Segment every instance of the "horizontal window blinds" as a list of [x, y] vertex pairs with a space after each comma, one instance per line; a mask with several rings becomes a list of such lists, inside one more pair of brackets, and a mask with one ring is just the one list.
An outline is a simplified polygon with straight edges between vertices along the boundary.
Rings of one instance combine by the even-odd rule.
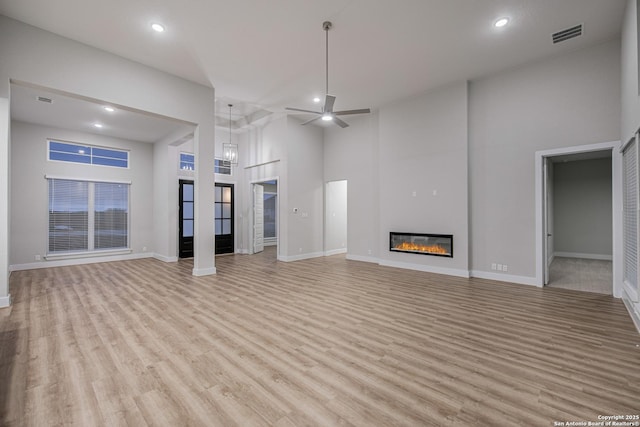
[[49, 252], [87, 251], [88, 247], [88, 183], [80, 181], [58, 180], [49, 180]]
[[128, 248], [128, 200], [129, 186], [124, 184], [108, 183], [96, 182], [94, 192], [95, 193], [94, 212], [95, 223], [94, 230], [94, 249]]
[[129, 184], [123, 183], [95, 182], [52, 178], [48, 178], [49, 194], [49, 218], [48, 249], [49, 253], [81, 252], [110, 249], [124, 249], [129, 247]]
[[624, 249], [624, 280], [637, 289], [638, 261], [638, 160], [637, 141], [633, 140], [623, 151], [623, 170], [624, 182], [623, 205]]

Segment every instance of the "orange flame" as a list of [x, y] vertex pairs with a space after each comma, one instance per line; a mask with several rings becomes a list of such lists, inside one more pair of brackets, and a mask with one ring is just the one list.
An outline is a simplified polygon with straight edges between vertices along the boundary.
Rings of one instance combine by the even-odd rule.
[[439, 245], [424, 245], [407, 242], [403, 242], [395, 246], [394, 249], [402, 250], [407, 251], [414, 251], [430, 253], [447, 255], [448, 253], [446, 249]]

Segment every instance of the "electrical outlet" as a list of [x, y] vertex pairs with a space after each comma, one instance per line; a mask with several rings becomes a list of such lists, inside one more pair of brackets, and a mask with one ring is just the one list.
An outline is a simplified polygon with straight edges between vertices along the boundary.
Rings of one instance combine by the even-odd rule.
[[497, 269], [498, 271], [502, 271], [503, 265], [501, 264], [497, 264]]
[[41, 259], [40, 255], [35, 255], [35, 261], [40, 261]]
[[491, 265], [491, 269], [494, 270], [496, 270], [496, 263], [492, 263]]
[[372, 255], [372, 250], [370, 249], [368, 249], [368, 255]]
[[146, 252], [147, 251], [147, 247], [145, 245], [142, 249], [143, 252]]
[[501, 271], [506, 272], [508, 271], [508, 268], [506, 264], [503, 264], [503, 270]]

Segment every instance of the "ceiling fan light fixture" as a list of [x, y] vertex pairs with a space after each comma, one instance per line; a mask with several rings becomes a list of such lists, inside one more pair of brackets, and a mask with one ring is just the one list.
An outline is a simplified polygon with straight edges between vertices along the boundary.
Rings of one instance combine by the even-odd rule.
[[[325, 35], [325, 44], [326, 48], [325, 53], [325, 88], [324, 105], [320, 111], [316, 111], [305, 109], [285, 107], [286, 110], [304, 113], [310, 113], [315, 115], [315, 117], [300, 124], [305, 125], [321, 119], [323, 121], [330, 121], [342, 128], [350, 126], [338, 116], [356, 114], [366, 114], [371, 112], [369, 108], [365, 109], [334, 111], [334, 105], [336, 97], [329, 94], [329, 42], [328, 33], [332, 26], [332, 22], [326, 21], [322, 25]], [[314, 97], [313, 101], [317, 103], [321, 102], [321, 97]]]
[[151, 28], [155, 31], [159, 33], [161, 33], [165, 31], [165, 26], [161, 24], [157, 23], [152, 23], [151, 26]]
[[505, 27], [509, 22], [509, 18], [505, 17], [501, 17], [494, 22], [494, 27], [499, 28]]

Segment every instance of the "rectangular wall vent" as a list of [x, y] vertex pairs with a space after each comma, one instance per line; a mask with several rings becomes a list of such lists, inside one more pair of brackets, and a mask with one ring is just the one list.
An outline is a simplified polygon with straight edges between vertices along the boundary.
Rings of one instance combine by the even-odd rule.
[[582, 33], [583, 26], [584, 25], [580, 24], [573, 27], [557, 32], [552, 34], [553, 43], [555, 44], [564, 41], [580, 36]]
[[52, 104], [51, 103], [53, 102], [52, 99], [40, 96], [39, 97], [38, 95], [37, 100], [43, 102]]

